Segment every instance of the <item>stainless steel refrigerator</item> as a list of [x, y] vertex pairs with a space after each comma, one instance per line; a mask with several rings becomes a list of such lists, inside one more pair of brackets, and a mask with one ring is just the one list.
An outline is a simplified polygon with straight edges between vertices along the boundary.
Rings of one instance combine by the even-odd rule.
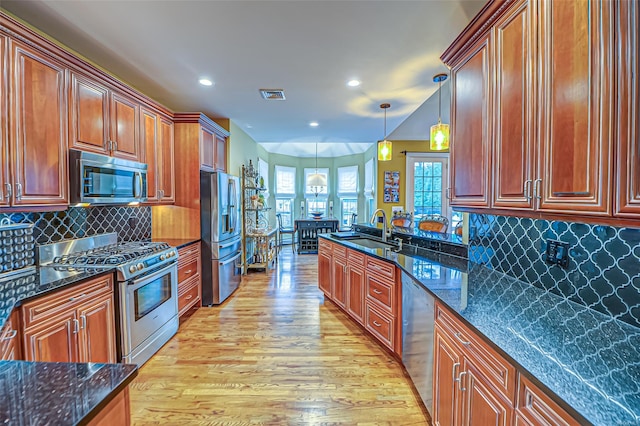
[[241, 207], [239, 178], [222, 172], [208, 172], [200, 171], [202, 261], [202, 304], [208, 306], [221, 304], [226, 299], [238, 288], [241, 280], [241, 251], [242, 247], [241, 238]]

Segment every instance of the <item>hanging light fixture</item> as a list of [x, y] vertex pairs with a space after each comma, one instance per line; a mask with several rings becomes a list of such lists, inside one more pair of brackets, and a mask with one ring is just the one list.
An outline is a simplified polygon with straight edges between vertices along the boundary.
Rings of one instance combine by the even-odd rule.
[[441, 83], [447, 79], [447, 74], [441, 73], [443, 74], [438, 74], [433, 77], [433, 81], [439, 84], [438, 90], [439, 106], [438, 123], [430, 127], [430, 149], [436, 151], [445, 150], [449, 149], [449, 124], [442, 124], [441, 119]]
[[327, 179], [326, 175], [318, 172], [317, 155], [317, 144], [316, 142], [315, 167], [315, 173], [309, 175], [307, 182], [315, 196], [316, 197], [327, 188]]
[[384, 103], [380, 105], [380, 108], [384, 109], [384, 135], [383, 140], [378, 142], [378, 161], [390, 161], [392, 157], [392, 145], [391, 141], [386, 140], [387, 133], [386, 130], [386, 110], [390, 107], [390, 103]]

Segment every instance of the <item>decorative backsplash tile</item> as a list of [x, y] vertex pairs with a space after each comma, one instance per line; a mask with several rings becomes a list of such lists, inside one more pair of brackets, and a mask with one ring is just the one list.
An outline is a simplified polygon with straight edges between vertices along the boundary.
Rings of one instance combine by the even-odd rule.
[[36, 244], [46, 244], [63, 240], [85, 237], [102, 233], [117, 232], [119, 241], [142, 241], [151, 239], [151, 208], [146, 206], [139, 207], [113, 206], [100, 206], [91, 208], [71, 207], [65, 211], [51, 212], [21, 213], [0, 214], [0, 218], [9, 217], [12, 222], [21, 223], [25, 222], [34, 223], [34, 236]]
[[[477, 214], [470, 214], [469, 260], [481, 264], [548, 291], [640, 328], [640, 229], [624, 228], [568, 222]], [[548, 240], [559, 240], [569, 244], [569, 263], [567, 269], [545, 263], [544, 256]]]

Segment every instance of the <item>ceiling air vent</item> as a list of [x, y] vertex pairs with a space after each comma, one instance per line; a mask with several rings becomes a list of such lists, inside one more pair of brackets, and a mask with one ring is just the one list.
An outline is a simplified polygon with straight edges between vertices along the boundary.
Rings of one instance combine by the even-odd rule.
[[285, 96], [284, 91], [283, 89], [259, 89], [260, 93], [263, 98], [267, 100], [286, 100]]

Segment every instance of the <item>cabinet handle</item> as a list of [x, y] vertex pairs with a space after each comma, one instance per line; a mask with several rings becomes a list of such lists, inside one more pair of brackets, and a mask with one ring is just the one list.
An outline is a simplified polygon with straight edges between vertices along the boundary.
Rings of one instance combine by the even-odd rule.
[[527, 179], [526, 181], [525, 179], [523, 191], [524, 191], [524, 196], [527, 201], [530, 201], [532, 198], [531, 194], [530, 196], [531, 190], [532, 179]]
[[73, 330], [73, 334], [78, 334], [79, 330], [79, 321], [77, 319], [73, 319], [74, 328]]
[[464, 371], [462, 372], [461, 372], [457, 381], [458, 381], [459, 390], [462, 392], [466, 391], [466, 388], [462, 386], [462, 380], [463, 376], [467, 374], [468, 373]]
[[445, 195], [446, 199], [451, 200], [451, 187], [448, 187], [447, 186], [446, 191]]
[[72, 302], [80, 299], [85, 297], [87, 295], [83, 293], [83, 294], [80, 295], [76, 297], [73, 297], [69, 298], [69, 302]]
[[5, 197], [8, 201], [11, 198], [12, 194], [12, 185], [9, 183], [5, 183], [5, 187], [6, 193]]
[[455, 382], [459, 380], [459, 379], [456, 378], [456, 371], [460, 364], [461, 363], [457, 362], [453, 364], [452, 371], [452, 380]]
[[192, 272], [192, 270], [190, 269], [186, 271], [185, 270], [185, 274], [191, 274]]
[[7, 341], [13, 339], [17, 334], [17, 330], [11, 330], [11, 332], [6, 336], [1, 339], [3, 341]]
[[113, 147], [114, 148], [111, 150], [116, 151], [118, 150], [118, 146], [117, 141], [112, 141]]
[[80, 317], [82, 322], [80, 328], [82, 330], [86, 329], [87, 320], [85, 315], [81, 315]]
[[379, 290], [375, 289], [373, 289], [373, 292], [376, 294], [381, 294], [383, 293]]
[[529, 392], [526, 396], [526, 401], [525, 406], [527, 407], [531, 407], [533, 402], [533, 395], [530, 393]]
[[542, 182], [542, 179], [538, 178], [539, 179], [535, 179], [534, 184], [534, 197], [539, 200], [542, 199], [541, 190], [540, 186]]
[[17, 200], [21, 200], [22, 196], [22, 184], [20, 183], [16, 183], [16, 198]]
[[373, 323], [376, 327], [381, 327], [381, 324], [374, 320]]
[[189, 300], [193, 297], [191, 294], [189, 295], [185, 298], [185, 300]]
[[461, 343], [465, 346], [467, 346], [471, 345], [471, 342], [463, 340], [460, 332], [456, 332], [454, 335], [458, 340]]

